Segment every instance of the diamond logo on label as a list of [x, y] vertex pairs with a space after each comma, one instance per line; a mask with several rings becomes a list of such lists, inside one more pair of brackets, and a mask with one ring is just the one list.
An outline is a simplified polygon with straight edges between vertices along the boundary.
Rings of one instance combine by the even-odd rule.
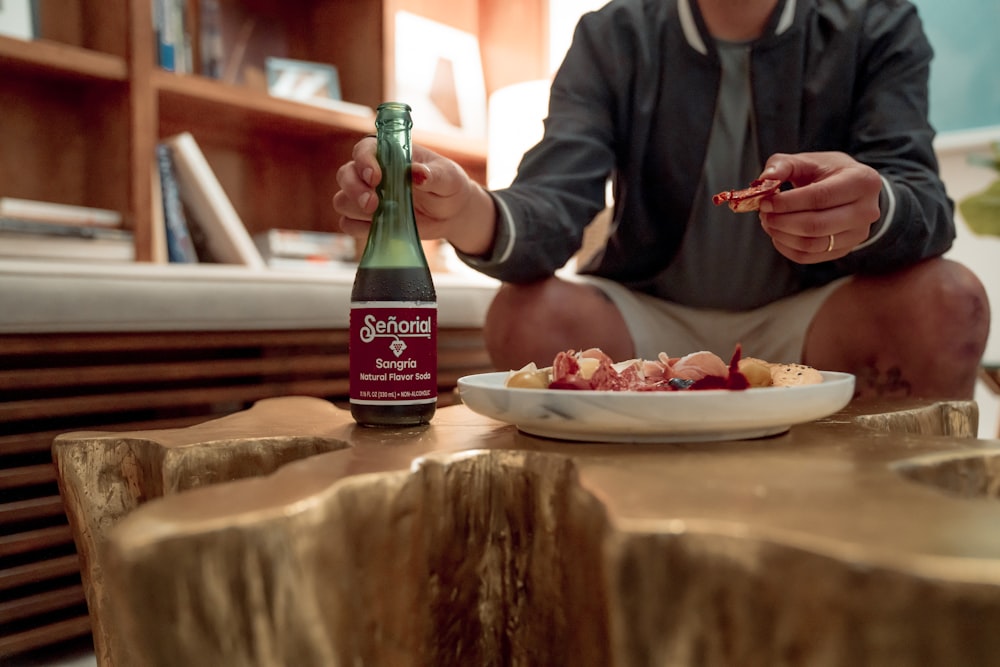
[[407, 349], [406, 343], [402, 339], [396, 338], [389, 346], [390, 350], [392, 351], [397, 358]]

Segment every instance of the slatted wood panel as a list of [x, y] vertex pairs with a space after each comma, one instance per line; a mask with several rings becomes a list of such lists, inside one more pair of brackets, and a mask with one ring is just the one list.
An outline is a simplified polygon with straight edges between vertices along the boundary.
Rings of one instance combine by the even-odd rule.
[[[347, 331], [311, 331], [0, 335], [0, 662], [4, 658], [90, 633], [90, 626], [79, 575], [79, 564], [59, 494], [51, 452], [52, 439], [58, 434], [78, 430], [128, 430], [182, 427], [246, 408], [255, 401], [273, 396], [304, 395], [322, 397], [346, 406], [348, 387]], [[442, 406], [455, 401], [453, 390], [459, 376], [491, 370], [478, 329], [443, 329], [439, 331], [439, 387]]]

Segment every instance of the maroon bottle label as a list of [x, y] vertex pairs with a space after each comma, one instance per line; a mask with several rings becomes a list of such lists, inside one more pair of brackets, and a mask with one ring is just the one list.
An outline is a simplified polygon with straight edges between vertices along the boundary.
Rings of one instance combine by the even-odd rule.
[[423, 302], [360, 302], [351, 304], [350, 323], [350, 403], [370, 405], [408, 405], [434, 402], [437, 398], [437, 335], [436, 304]]

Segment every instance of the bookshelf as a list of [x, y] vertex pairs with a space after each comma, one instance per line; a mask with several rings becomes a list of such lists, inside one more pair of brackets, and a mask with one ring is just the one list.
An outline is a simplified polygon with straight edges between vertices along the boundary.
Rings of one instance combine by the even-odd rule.
[[[186, 131], [194, 135], [250, 233], [275, 227], [332, 231], [337, 226], [331, 203], [337, 167], [345, 161], [358, 138], [373, 131], [372, 119], [273, 97], [243, 70], [224, 80], [165, 72], [156, 63], [151, 0], [40, 0], [36, 40], [0, 39], [0, 195], [111, 209], [122, 213], [125, 227], [133, 230], [138, 261], [152, 259], [153, 189], [149, 172], [158, 140]], [[337, 66], [344, 100], [372, 107], [392, 96], [396, 11], [408, 11], [479, 36], [487, 93], [514, 82], [545, 76], [547, 69], [547, 0], [482, 0], [460, 4], [444, 0], [220, 0], [223, 34], [249, 33], [243, 60], [250, 65], [269, 54]], [[486, 142], [417, 129], [414, 139], [461, 163], [475, 178], [485, 182]], [[198, 34], [199, 0], [186, 0], [193, 36]]]
[[[372, 120], [272, 97], [251, 81], [224, 81], [167, 72], [156, 66], [151, 0], [39, 0], [38, 38], [27, 41], [0, 36], [0, 196], [116, 210], [133, 234], [138, 265], [66, 264], [9, 261], [2, 292], [29, 309], [61, 294], [71, 304], [56, 310], [82, 317], [88, 324], [0, 330], [0, 487], [9, 493], [0, 507], [7, 545], [0, 568], [0, 588], [12, 601], [0, 605], [9, 621], [0, 632], [0, 660], [90, 633], [78, 562], [62, 508], [49, 452], [54, 436], [72, 430], [121, 430], [183, 426], [225, 414], [269, 395], [305, 394], [343, 398], [347, 361], [344, 326], [287, 325], [273, 308], [259, 306], [258, 275], [230, 291], [253, 302], [243, 311], [271, 313], [257, 331], [217, 322], [175, 330], [158, 320], [142, 331], [125, 330], [145, 303], [157, 317], [172, 307], [143, 293], [133, 303], [101, 290], [103, 272], [127, 274], [111, 282], [128, 291], [137, 288], [168, 299], [183, 288], [182, 303], [212, 319], [218, 316], [202, 299], [218, 296], [221, 267], [152, 266], [156, 197], [151, 175], [158, 141], [190, 131], [251, 234], [274, 227], [329, 231], [336, 226], [331, 204], [337, 167], [347, 159], [356, 140], [374, 131]], [[281, 56], [337, 65], [344, 100], [373, 107], [392, 94], [394, 13], [405, 10], [478, 35], [487, 91], [547, 74], [547, 0], [248, 0], [221, 0], [223, 22], [238, 27], [251, 17], [271, 29], [248, 52], [279, 44]], [[440, 288], [439, 298], [457, 318], [440, 332], [439, 376], [444, 401], [459, 375], [490, 370], [477, 323], [467, 320], [490, 302], [490, 289]], [[414, 139], [452, 158], [485, 183], [486, 144], [416, 128]], [[340, 313], [335, 296], [350, 287], [322, 284], [312, 298], [328, 313]], [[281, 305], [304, 295], [302, 285], [287, 278], [266, 286], [287, 296], [275, 302]], [[106, 304], [123, 319], [93, 324], [93, 304]], [[191, 294], [192, 272], [207, 275], [203, 298]], [[36, 293], [19, 280], [63, 281]], [[197, 33], [198, 0], [186, 2]], [[15, 319], [8, 307], [0, 325]]]

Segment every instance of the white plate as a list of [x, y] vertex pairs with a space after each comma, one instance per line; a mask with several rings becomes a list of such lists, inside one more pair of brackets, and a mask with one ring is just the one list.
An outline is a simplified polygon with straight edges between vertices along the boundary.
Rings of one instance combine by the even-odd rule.
[[458, 381], [458, 390], [463, 402], [474, 412], [514, 425], [523, 432], [543, 437], [590, 442], [661, 442], [730, 440], [763, 437], [787, 431], [792, 425], [811, 421], [833, 414], [847, 405], [853, 396], [855, 377], [847, 373], [823, 372], [823, 383], [805, 386], [757, 388], [740, 391], [712, 390], [657, 392], [631, 392], [551, 390], [504, 387], [509, 372], [495, 372], [462, 377]]

